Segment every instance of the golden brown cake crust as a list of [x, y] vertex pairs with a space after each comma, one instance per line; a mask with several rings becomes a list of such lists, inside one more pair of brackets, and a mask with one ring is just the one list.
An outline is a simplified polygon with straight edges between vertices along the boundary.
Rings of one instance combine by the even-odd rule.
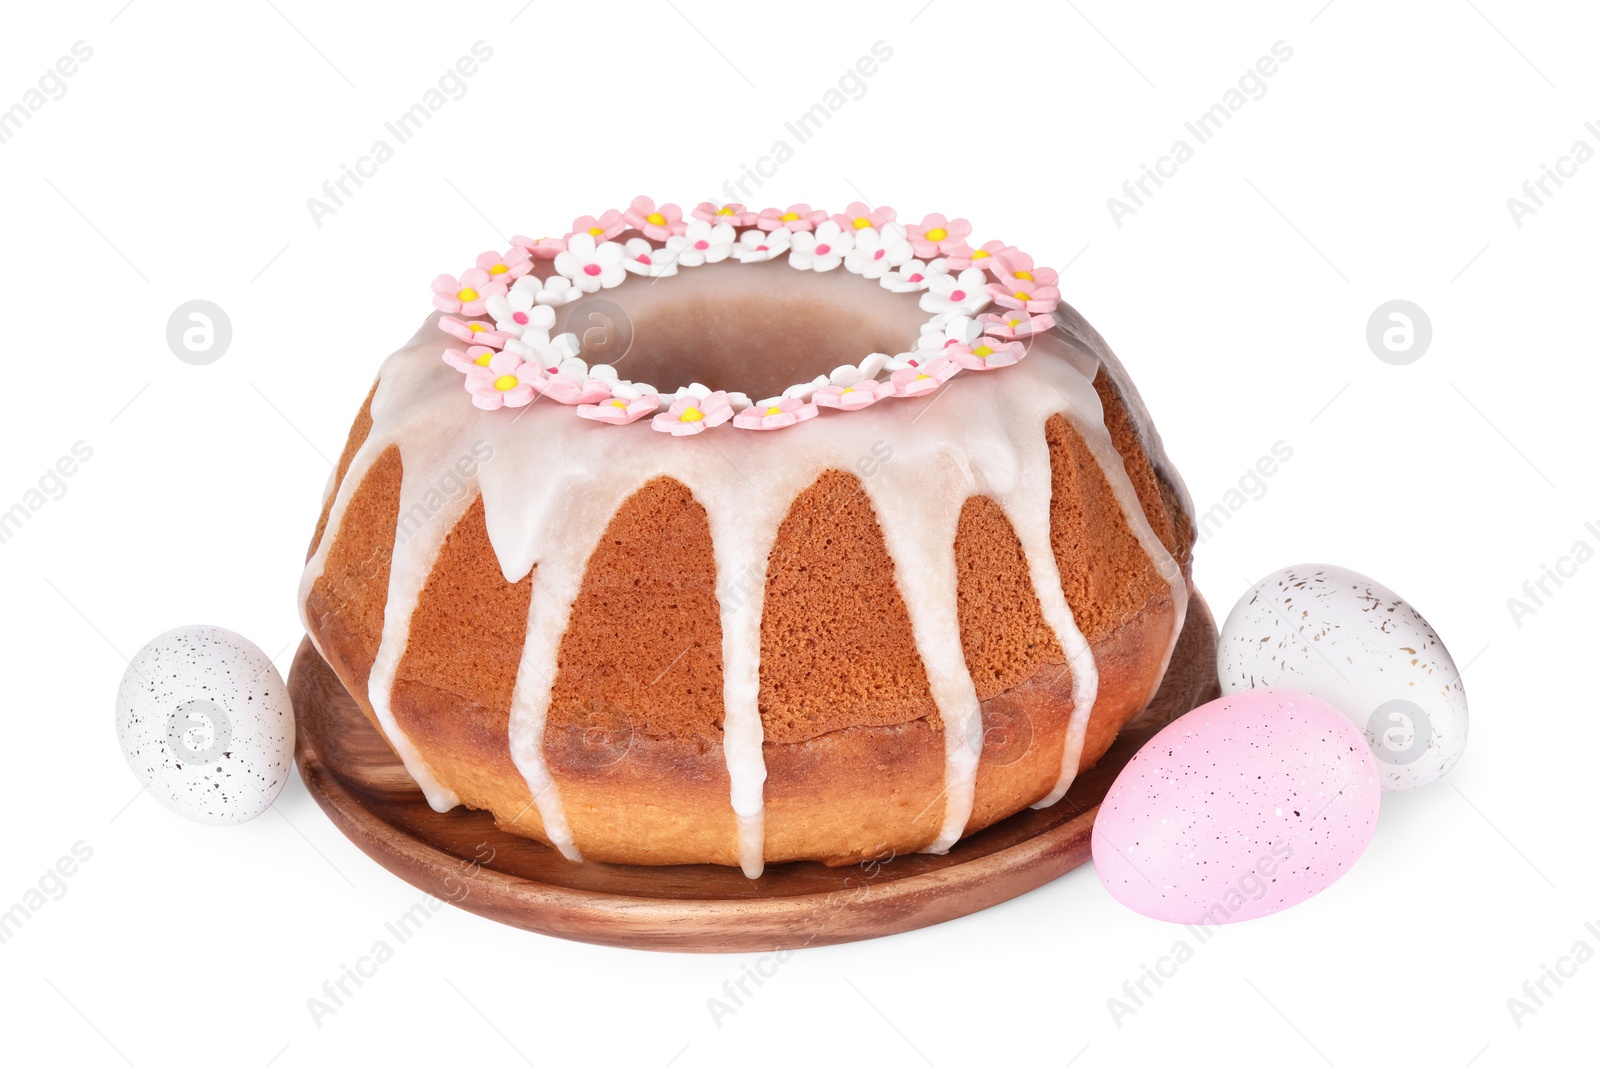
[[[827, 470], [794, 501], [769, 557], [761, 626], [760, 712], [764, 731], [766, 859], [843, 863], [924, 848], [936, 838], [944, 816], [945, 736], [870, 502], [854, 474]], [[589, 859], [637, 863], [739, 862], [722, 741], [722, 647], [713, 548], [704, 510], [683, 484], [659, 478], [636, 491], [618, 511], [592, 555], [560, 649], [542, 750], [578, 849]], [[505, 829], [548, 841], [537, 807], [509, 754], [507, 726], [529, 612], [532, 576], [508, 584], [495, 559], [478, 497], [450, 532], [422, 592], [390, 702], [397, 723], [439, 780], [471, 807], [489, 809]], [[966, 829], [972, 833], [1044, 797], [1057, 783], [1072, 710], [1073, 676], [1035, 596], [1016, 534], [995, 502], [975, 496], [962, 509], [956, 541], [960, 624], [966, 661], [982, 704], [983, 731], [974, 805]], [[1059, 415], [1042, 427], [1051, 455], [1051, 543], [1070, 608], [1094, 655], [1099, 682], [1078, 765], [1091, 766], [1154, 691], [1179, 617], [1171, 587], [1130, 529], [1105, 474], [1079, 433]], [[399, 452], [391, 447], [361, 475], [307, 599], [306, 618], [319, 647], [375, 723], [365, 688], [380, 639], [402, 472]], [[1150, 527], [1187, 573], [1193, 524], [1145, 452], [1115, 385], [1102, 372], [1095, 380], [1106, 423]], [[369, 394], [340, 461], [341, 482], [371, 425]], [[325, 537], [331, 494], [312, 542]]]

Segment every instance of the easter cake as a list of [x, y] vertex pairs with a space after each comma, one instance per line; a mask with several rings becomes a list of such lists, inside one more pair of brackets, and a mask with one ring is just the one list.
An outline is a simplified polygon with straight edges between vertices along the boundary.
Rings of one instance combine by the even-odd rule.
[[299, 592], [307, 633], [435, 807], [487, 809], [503, 829], [548, 843], [568, 857], [628, 864], [736, 864], [754, 878], [767, 863], [809, 859], [836, 864], [917, 851], [937, 851], [1027, 807], [1053, 804], [1156, 693], [1186, 615], [1193, 512], [1136, 392], [1100, 336], [1059, 299], [1056, 274], [1005, 242], [972, 240], [966, 221], [852, 204], [843, 212], [704, 204], [690, 212], [640, 196], [628, 208], [580, 218], [560, 237], [522, 238], [433, 283], [434, 315], [382, 365], [332, 476]]

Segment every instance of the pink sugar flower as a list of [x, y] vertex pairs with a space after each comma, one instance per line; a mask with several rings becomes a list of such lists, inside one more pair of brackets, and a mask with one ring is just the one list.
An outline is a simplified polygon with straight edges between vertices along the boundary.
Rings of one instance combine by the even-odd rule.
[[595, 405], [610, 398], [612, 390], [608, 382], [561, 369], [549, 374], [543, 382], [542, 391], [549, 399], [565, 405]]
[[896, 397], [912, 397], [924, 395], [935, 390], [960, 371], [960, 366], [952, 359], [942, 356], [920, 365], [911, 360], [911, 366], [892, 372], [889, 383]]
[[1002, 281], [990, 283], [987, 288], [994, 301], [1004, 307], [1022, 310], [1032, 313], [1047, 313], [1054, 310], [1061, 295], [1055, 286], [1043, 284], [1014, 275], [1004, 276]]
[[523, 250], [529, 255], [538, 259], [553, 259], [562, 251], [566, 250], [566, 240], [562, 238], [548, 237], [530, 238], [519, 235], [513, 235], [511, 239], [513, 245]]
[[486, 270], [475, 267], [464, 272], [459, 279], [445, 274], [437, 275], [432, 284], [434, 306], [442, 311], [461, 314], [470, 317], [482, 316], [485, 311], [485, 301], [489, 295], [504, 295], [507, 290], [505, 283], [492, 280]]
[[1058, 281], [1058, 273], [1049, 267], [1036, 267], [1031, 257], [1024, 253], [1014, 251], [996, 256], [993, 263], [987, 265], [998, 281], [1009, 286], [1012, 278], [1047, 285], [1056, 285]]
[[719, 206], [708, 200], [699, 204], [692, 212], [693, 218], [716, 225], [725, 223], [737, 227], [745, 227], [755, 225], [758, 216], [757, 212], [748, 209], [742, 204], [730, 203]]
[[464, 350], [453, 348], [446, 349], [442, 357], [445, 363], [464, 373], [470, 373], [473, 367], [488, 368], [497, 354], [495, 350], [482, 345], [470, 345]]
[[773, 430], [787, 427], [818, 416], [817, 404], [792, 396], [784, 396], [763, 400], [738, 413], [733, 420], [735, 427], [752, 430]]
[[986, 338], [971, 346], [959, 343], [948, 346], [944, 349], [946, 355], [964, 369], [983, 371], [1016, 364], [1027, 354], [1027, 347], [1020, 342], [1002, 342], [997, 340], [992, 343]]
[[949, 220], [942, 214], [935, 213], [925, 216], [920, 224], [907, 224], [906, 235], [918, 256], [925, 259], [938, 254], [950, 254], [966, 248], [965, 239], [971, 232], [971, 223], [964, 219]]
[[894, 388], [891, 383], [868, 378], [864, 378], [850, 385], [831, 384], [819, 388], [813, 395], [813, 401], [817, 406], [849, 411], [864, 408], [883, 398], [894, 395]]
[[1012, 309], [1003, 314], [988, 313], [978, 317], [985, 335], [1009, 341], [1045, 332], [1052, 328], [1055, 324], [1052, 316], [1045, 314], [1030, 314], [1019, 309]]
[[628, 398], [621, 390], [615, 390], [611, 398], [597, 403], [578, 406], [577, 413], [579, 417], [612, 425], [626, 425], [657, 412], [660, 407], [660, 397], [652, 391]]
[[809, 231], [827, 219], [827, 213], [819, 210], [813, 210], [807, 203], [795, 203], [785, 210], [775, 208], [765, 208], [757, 215], [756, 226], [765, 231], [772, 231], [780, 228], [784, 228], [794, 232]]
[[977, 249], [971, 249], [962, 257], [951, 257], [950, 267], [957, 270], [976, 265], [989, 269], [995, 267], [995, 257], [1017, 253], [1016, 247], [999, 240], [990, 240]]
[[685, 394], [674, 401], [668, 411], [655, 415], [651, 424], [653, 429], [677, 436], [693, 435], [720, 425], [733, 417], [734, 411], [726, 391], [714, 391], [702, 397], [694, 394]]
[[830, 216], [844, 231], [871, 229], [882, 230], [887, 223], [893, 222], [897, 217], [894, 208], [886, 207], [874, 209], [861, 202], [851, 202], [844, 212]]
[[509, 284], [532, 270], [532, 260], [528, 250], [516, 245], [505, 253], [489, 251], [481, 253], [476, 260], [476, 267], [487, 272], [491, 280]]
[[494, 354], [487, 366], [473, 365], [467, 368], [465, 384], [475, 406], [485, 410], [495, 410], [503, 407], [521, 407], [530, 404], [541, 390], [544, 371], [537, 364], [524, 362], [520, 357], [508, 352]]
[[651, 198], [644, 196], [635, 197], [623, 215], [628, 224], [652, 240], [663, 241], [670, 236], [683, 234], [686, 224], [682, 217], [682, 210], [677, 204], [663, 203], [658, 207]]
[[591, 215], [580, 216], [573, 221], [572, 228], [566, 236], [570, 239], [574, 233], [588, 233], [596, 242], [609, 241], [628, 228], [628, 222], [621, 211], [614, 209], [607, 209], [597, 218]]
[[440, 318], [438, 324], [440, 329], [459, 340], [475, 344], [482, 344], [497, 349], [503, 347], [508, 336], [494, 329], [489, 323], [478, 320], [468, 321], [446, 315]]

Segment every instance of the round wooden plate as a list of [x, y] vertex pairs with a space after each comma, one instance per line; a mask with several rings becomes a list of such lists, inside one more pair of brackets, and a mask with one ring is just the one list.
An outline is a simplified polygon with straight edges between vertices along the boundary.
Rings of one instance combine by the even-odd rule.
[[616, 946], [694, 952], [768, 951], [855, 941], [925, 927], [985, 909], [1045, 884], [1089, 860], [1092, 820], [1112, 781], [1137, 750], [1166, 723], [1217, 695], [1215, 624], [1204, 602], [1195, 595], [1166, 679], [1152, 704], [1094, 767], [1080, 775], [1063, 801], [1048, 809], [1024, 811], [958, 843], [946, 856], [911, 854], [874, 864], [831, 868], [815, 862], [776, 864], [753, 882], [736, 869], [711, 865], [652, 867], [568, 862], [548, 846], [498, 830], [487, 812], [434, 812], [388, 746], [307, 639], [297, 653], [288, 682], [297, 716], [297, 764], [311, 794], [346, 836], [383, 866], [423, 891], [487, 918], [549, 935]]

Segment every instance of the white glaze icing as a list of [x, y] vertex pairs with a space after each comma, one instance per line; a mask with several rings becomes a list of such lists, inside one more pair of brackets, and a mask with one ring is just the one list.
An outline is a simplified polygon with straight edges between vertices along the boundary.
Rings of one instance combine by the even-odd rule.
[[[1055, 413], [1067, 417], [1099, 464], [1130, 529], [1171, 587], [1176, 616], [1162, 671], [1180, 632], [1189, 591], [1180, 569], [1151, 528], [1106, 427], [1092, 378], [1102, 364], [1117, 383], [1153, 463], [1188, 503], [1132, 386], [1101, 340], [1071, 309], [1061, 309], [1062, 330], [1034, 340], [1028, 358], [1004, 370], [964, 374], [928, 399], [883, 401], [864, 412], [824, 418], [775, 433], [710, 433], [679, 439], [638, 426], [610, 427], [579, 419], [544, 400], [518, 412], [476, 410], [439, 354], [448, 343], [433, 318], [384, 364], [372, 406], [373, 426], [334, 497], [326, 531], [302, 578], [301, 606], [322, 571], [346, 509], [370, 465], [391, 445], [399, 445], [403, 464], [402, 515], [421, 505], [431, 516], [395, 543], [379, 659], [373, 667], [369, 698], [389, 740], [436, 809], [455, 804], [393, 720], [388, 698], [419, 596], [446, 537], [473, 497], [471, 490], [430, 511], [427, 493], [445, 483], [458, 460], [487, 444], [493, 455], [477, 472], [489, 538], [506, 581], [534, 575], [527, 634], [512, 698], [508, 743], [552, 843], [571, 859], [579, 858], [557, 788], [543, 759], [543, 740], [560, 647], [590, 556], [613, 515], [636, 490], [658, 476], [683, 483], [706, 512], [714, 548], [722, 639], [724, 745], [741, 867], [752, 878], [762, 871], [765, 769], [759, 708], [760, 634], [768, 555], [794, 498], [829, 468], [856, 473], [875, 510], [942, 724], [946, 743], [945, 812], [930, 851], [944, 851], [957, 841], [971, 816], [982, 736], [978, 697], [967, 669], [958, 624], [954, 539], [963, 503], [976, 494], [996, 500], [1018, 535], [1045, 620], [1068, 658], [1074, 699], [1057, 785], [1036, 807], [1056, 803], [1071, 785], [1099, 685], [1093, 655], [1066, 601], [1050, 540], [1051, 471], [1043, 424]], [[908, 348], [921, 318], [912, 299], [905, 304]], [[670, 285], [638, 287], [660, 300]], [[648, 295], [634, 314], [648, 314]]]

